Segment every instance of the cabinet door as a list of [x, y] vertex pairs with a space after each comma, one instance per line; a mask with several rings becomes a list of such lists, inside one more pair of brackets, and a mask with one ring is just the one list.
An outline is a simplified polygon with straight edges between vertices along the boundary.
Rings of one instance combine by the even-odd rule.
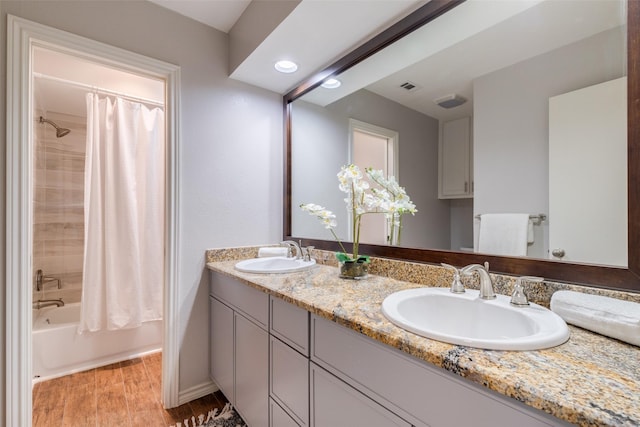
[[210, 296], [210, 376], [230, 402], [235, 405], [234, 386], [234, 381], [233, 318], [234, 314], [232, 310], [224, 304]]
[[242, 417], [250, 427], [268, 427], [269, 413], [269, 401], [268, 364], [269, 340], [267, 332], [239, 314], [235, 312], [235, 354], [236, 358], [235, 373], [235, 393], [236, 399], [235, 406]]
[[441, 198], [452, 198], [469, 197], [472, 193], [471, 171], [470, 126], [470, 121], [468, 117], [443, 123], [442, 134], [439, 149], [439, 175], [440, 179], [439, 194]]
[[385, 427], [398, 426], [411, 427], [408, 423], [367, 397], [316, 365], [311, 362], [311, 398], [312, 402], [311, 417], [311, 427], [332, 427], [339, 426], [362, 427]]
[[278, 404], [271, 400], [270, 403], [271, 410], [270, 415], [270, 427], [300, 427], [299, 424], [294, 421]]
[[304, 356], [272, 336], [270, 340], [271, 348], [271, 395], [274, 400], [289, 412], [299, 425], [308, 425], [309, 403], [309, 360]]

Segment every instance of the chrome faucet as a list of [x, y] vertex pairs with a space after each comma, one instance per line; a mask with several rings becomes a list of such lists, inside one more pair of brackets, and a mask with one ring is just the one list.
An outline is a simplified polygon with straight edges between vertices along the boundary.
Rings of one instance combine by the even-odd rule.
[[476, 264], [472, 264], [464, 267], [460, 270], [462, 274], [466, 275], [470, 275], [474, 272], [477, 272], [480, 278], [480, 298], [489, 300], [491, 299], [495, 299], [496, 295], [493, 288], [493, 283], [490, 275], [488, 271], [488, 263], [485, 263], [485, 265]]
[[460, 280], [460, 275], [461, 271], [457, 268], [451, 265], [445, 263], [441, 263], [442, 266], [452, 271], [453, 273], [453, 278], [450, 289], [450, 292], [460, 294], [465, 292], [464, 286]]
[[[302, 257], [302, 251], [300, 245], [296, 242], [292, 240], [286, 240], [279, 243], [284, 246], [288, 247], [288, 257], [295, 257], [295, 259], [301, 259]], [[292, 252], [292, 249], [296, 250], [295, 251], [295, 256]]]
[[523, 281], [527, 281], [536, 283], [540, 283], [544, 281], [544, 278], [540, 277], [532, 276], [524, 276], [516, 279], [516, 282], [510, 303], [515, 306], [520, 307], [525, 307], [530, 305], [522, 284]]
[[33, 303], [33, 308], [38, 309], [44, 308], [45, 307], [54, 305], [58, 307], [62, 307], [65, 303], [63, 302], [62, 298], [58, 299], [38, 300], [37, 301]]
[[60, 279], [53, 277], [44, 275], [43, 271], [42, 269], [38, 269], [36, 273], [36, 291], [41, 291], [45, 283], [53, 282], [57, 282], [57, 288], [61, 290], [61, 283]]

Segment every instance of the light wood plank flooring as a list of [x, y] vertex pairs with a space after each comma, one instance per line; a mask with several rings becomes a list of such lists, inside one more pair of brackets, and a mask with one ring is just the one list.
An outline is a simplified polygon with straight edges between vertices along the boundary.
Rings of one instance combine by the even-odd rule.
[[207, 412], [215, 407], [222, 409], [227, 401], [220, 392], [212, 394], [172, 409], [164, 409], [160, 403], [161, 389], [161, 352], [150, 355], [55, 379], [38, 383], [33, 387], [33, 427], [76, 427], [102, 426], [124, 427], [131, 426], [160, 427], [173, 425], [184, 420]]

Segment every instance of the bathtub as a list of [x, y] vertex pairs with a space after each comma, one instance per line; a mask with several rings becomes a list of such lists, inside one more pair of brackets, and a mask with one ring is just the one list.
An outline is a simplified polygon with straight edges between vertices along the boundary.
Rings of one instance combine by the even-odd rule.
[[80, 303], [71, 303], [61, 307], [48, 307], [33, 311], [33, 327], [32, 331], [33, 347], [33, 376], [34, 382], [50, 379], [94, 368], [160, 351], [162, 346], [162, 320], [146, 322], [140, 327], [124, 330], [77, 334], [80, 315]]

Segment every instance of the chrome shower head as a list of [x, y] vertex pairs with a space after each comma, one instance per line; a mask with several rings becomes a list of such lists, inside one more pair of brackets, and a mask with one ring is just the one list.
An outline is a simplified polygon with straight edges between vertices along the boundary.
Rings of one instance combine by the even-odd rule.
[[44, 122], [51, 124], [56, 130], [56, 138], [60, 138], [70, 133], [72, 131], [69, 129], [60, 127], [53, 122], [41, 116], [40, 115], [39, 122], [42, 123], [46, 123]]

